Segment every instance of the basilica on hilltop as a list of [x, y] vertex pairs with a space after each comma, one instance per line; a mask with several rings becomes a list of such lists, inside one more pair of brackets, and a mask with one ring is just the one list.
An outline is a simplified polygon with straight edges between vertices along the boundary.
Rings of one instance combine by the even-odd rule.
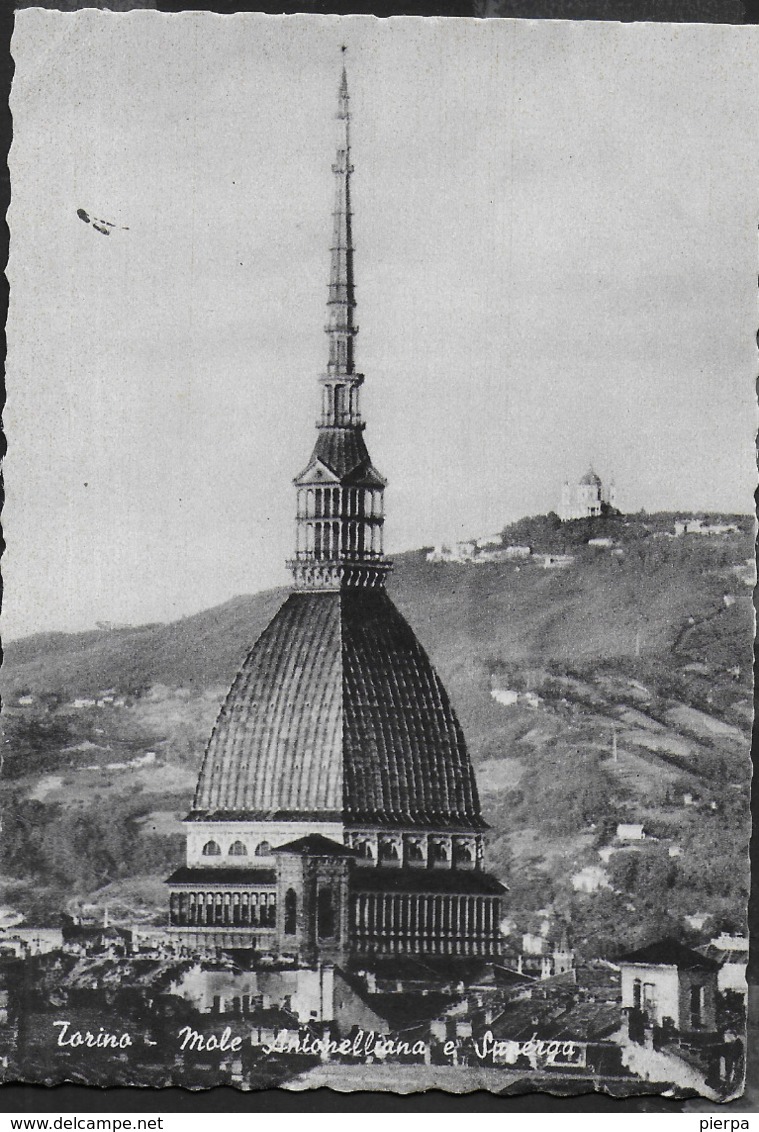
[[366, 445], [359, 399], [364, 376], [357, 371], [349, 92], [344, 68], [338, 95], [335, 189], [327, 314], [328, 362], [319, 382], [321, 406], [313, 452], [295, 481], [297, 513], [292, 592], [247, 656], [227, 696], [206, 749], [187, 826], [187, 862], [170, 876], [170, 936], [185, 948], [201, 953], [243, 948], [308, 964], [394, 955], [492, 957], [498, 956], [503, 886], [483, 869], [484, 830], [475, 778], [462, 729], [440, 679], [420, 643], [387, 594], [385, 584], [391, 565], [383, 549], [385, 479], [373, 464]]
[[559, 516], [562, 521], [568, 521], [598, 517], [604, 514], [615, 513], [616, 507], [616, 489], [614, 483], [605, 484], [591, 466], [576, 484], [568, 481], [563, 483]]

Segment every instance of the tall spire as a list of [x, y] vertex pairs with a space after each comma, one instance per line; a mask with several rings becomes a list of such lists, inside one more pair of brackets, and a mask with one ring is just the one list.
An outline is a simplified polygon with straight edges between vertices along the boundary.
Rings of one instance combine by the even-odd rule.
[[358, 403], [358, 390], [364, 376], [355, 372], [354, 340], [359, 328], [354, 323], [355, 296], [352, 229], [351, 188], [350, 107], [346, 68], [343, 64], [338, 96], [336, 160], [332, 166], [335, 182], [328, 308], [328, 321], [325, 328], [329, 338], [329, 358], [326, 373], [322, 376], [323, 394], [322, 419], [320, 423], [323, 427], [356, 427], [361, 425]]
[[364, 379], [355, 369], [354, 346], [358, 328], [354, 321], [355, 299], [351, 196], [350, 108], [346, 69], [343, 64], [338, 94], [336, 159], [332, 167], [335, 180], [335, 195], [326, 332], [330, 343], [327, 370], [321, 375], [322, 407], [315, 448], [308, 466], [295, 481], [298, 491], [296, 556], [290, 564], [297, 589], [331, 589], [381, 586], [391, 566], [383, 554], [384, 492], [385, 480], [372, 465], [363, 437], [364, 426], [359, 412], [359, 389]]

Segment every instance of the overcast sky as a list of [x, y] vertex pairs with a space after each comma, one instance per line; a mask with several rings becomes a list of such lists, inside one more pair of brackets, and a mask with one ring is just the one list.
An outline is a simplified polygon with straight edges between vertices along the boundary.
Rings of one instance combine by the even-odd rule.
[[[614, 477], [623, 509], [752, 509], [759, 143], [759, 30], [749, 27], [314, 17], [33, 11], [17, 12], [14, 57], [9, 353], [5, 635], [171, 619], [288, 579], [283, 564], [293, 545], [294, 477], [309, 457], [327, 343], [324, 333], [339, 47], [346, 42], [354, 127], [354, 195], [360, 367], [365, 373], [364, 411], [373, 461], [389, 479], [387, 532], [390, 551], [499, 530], [508, 520], [557, 507], [562, 480], [581, 476], [590, 461], [604, 478]], [[117, 226], [107, 238], [76, 217], [78, 207]]]

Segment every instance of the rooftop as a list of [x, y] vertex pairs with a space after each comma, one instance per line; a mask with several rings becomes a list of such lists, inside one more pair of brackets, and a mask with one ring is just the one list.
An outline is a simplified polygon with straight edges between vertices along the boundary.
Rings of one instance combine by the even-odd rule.
[[363, 437], [362, 431], [358, 428], [331, 427], [319, 430], [316, 443], [309, 465], [296, 479], [296, 483], [311, 482], [314, 466], [317, 462], [322, 465], [341, 483], [347, 485], [378, 487], [384, 486], [385, 480], [372, 464]]
[[485, 873], [472, 870], [437, 869], [361, 868], [354, 871], [351, 880], [352, 891], [389, 891], [395, 893], [448, 893], [466, 895], [500, 895], [507, 889], [493, 877]]
[[174, 871], [167, 880], [167, 884], [276, 884], [276, 870], [263, 868], [194, 868], [183, 866]]
[[544, 1000], [531, 999], [518, 1001], [510, 1004], [491, 1026], [496, 1039], [520, 1041], [527, 1040], [537, 1032], [542, 1040], [583, 1042], [602, 1041], [609, 1038], [621, 1025], [621, 1015], [619, 1006], [615, 1004], [586, 1002], [574, 1002], [570, 1000], [553, 998]]
[[694, 969], [717, 970], [719, 964], [713, 960], [684, 945], [674, 938], [669, 937], [652, 943], [634, 951], [624, 954], [615, 961], [619, 964], [631, 964], [673, 966], [683, 970]]
[[317, 833], [312, 833], [272, 849], [273, 853], [285, 853], [309, 856], [358, 857], [357, 851], [341, 843]]

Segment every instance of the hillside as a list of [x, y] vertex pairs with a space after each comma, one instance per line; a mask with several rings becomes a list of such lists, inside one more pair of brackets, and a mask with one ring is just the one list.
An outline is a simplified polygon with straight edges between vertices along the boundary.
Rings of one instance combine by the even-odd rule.
[[[727, 587], [746, 590], [730, 572], [754, 553], [750, 534], [728, 540], [662, 540], [634, 537], [620, 560], [583, 547], [578, 570], [556, 572], [497, 562], [479, 566], [427, 563], [422, 552], [398, 555], [388, 586], [391, 594], [441, 668], [467, 645], [467, 654], [482, 653], [503, 659], [609, 657], [629, 655], [635, 648], [635, 633], [641, 631], [643, 653], [666, 651], [689, 616], [700, 618], [717, 608]], [[173, 623], [71, 634], [40, 634], [7, 644], [1, 681], [7, 696], [28, 689], [38, 694], [89, 695], [109, 686], [138, 694], [154, 684], [200, 688], [230, 681], [242, 658], [283, 600], [285, 588], [235, 598], [219, 606]]]
[[[492, 827], [489, 861], [511, 888], [512, 916], [520, 930], [547, 915], [570, 917], [578, 943], [611, 951], [623, 940], [635, 941], [648, 924], [672, 921], [677, 931], [698, 932], [693, 923], [742, 923], [745, 899], [753, 613], [746, 561], [752, 554], [751, 526], [722, 536], [665, 537], [663, 521], [637, 519], [614, 526], [615, 552], [588, 546], [574, 524], [564, 524], [575, 561], [566, 569], [544, 569], [536, 562], [432, 563], [420, 552], [398, 556], [389, 591], [432, 657], [457, 707], [476, 764], [484, 811]], [[49, 919], [53, 909], [95, 898], [151, 920], [164, 899], [159, 879], [182, 857], [181, 817], [189, 804], [203, 746], [224, 693], [246, 652], [285, 596], [280, 590], [242, 597], [174, 624], [33, 637], [8, 645], [2, 677], [6, 705], [3, 848], [6, 883], [0, 901], [21, 909], [35, 923]], [[641, 846], [616, 846], [614, 836], [619, 821], [643, 824], [649, 836]]]
[[138, 695], [154, 684], [197, 689], [231, 681], [246, 651], [266, 625], [284, 598], [286, 591], [282, 589], [232, 599], [222, 605], [173, 623], [72, 634], [43, 634], [12, 642], [6, 647], [3, 670], [3, 686], [12, 692], [28, 689], [38, 694], [46, 692], [70, 697], [91, 695], [106, 687], [115, 687], [125, 692]]

